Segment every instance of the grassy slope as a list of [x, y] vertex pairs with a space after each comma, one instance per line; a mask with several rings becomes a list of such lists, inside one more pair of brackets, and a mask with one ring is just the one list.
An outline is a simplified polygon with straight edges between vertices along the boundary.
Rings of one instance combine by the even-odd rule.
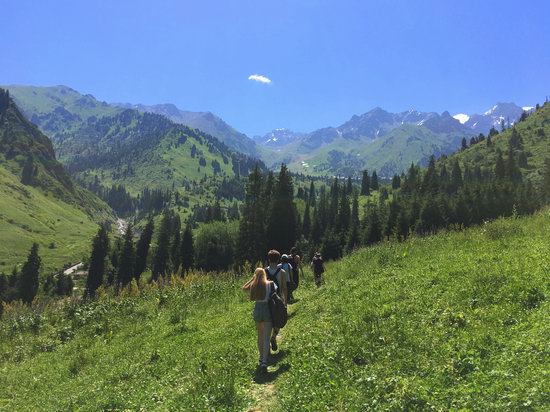
[[272, 386], [255, 385], [251, 380], [256, 359], [254, 326], [250, 318], [251, 305], [239, 290], [242, 279], [203, 279], [183, 288], [148, 289], [139, 297], [105, 298], [98, 303], [46, 311], [42, 316], [22, 315], [23, 309], [8, 309], [0, 325], [0, 407], [13, 411], [39, 409], [62, 410], [140, 409], [145, 410], [248, 410], [251, 406], [272, 410], [396, 410], [413, 409], [542, 410], [550, 403], [548, 337], [550, 333], [547, 273], [550, 269], [550, 211], [546, 210], [535, 217], [501, 220], [479, 228], [361, 250], [327, 268], [326, 283], [319, 291], [306, 281], [296, 294], [301, 300], [291, 308], [294, 314], [284, 332], [278, 366], [272, 368], [267, 383], [274, 380], [276, 394], [269, 396]]
[[[59, 268], [64, 264], [82, 259], [83, 255], [87, 255], [93, 235], [97, 230], [97, 225], [88, 214], [76, 206], [68, 204], [56, 198], [51, 194], [47, 196], [40, 189], [22, 185], [19, 178], [10, 173], [4, 168], [0, 166], [0, 231], [2, 239], [0, 243], [0, 272], [10, 273], [14, 265], [24, 263], [33, 241], [40, 244], [40, 255], [43, 259], [44, 272]], [[47, 247], [53, 242], [56, 246], [53, 250]], [[105, 213], [104, 218], [109, 219], [109, 215]], [[101, 216], [98, 211], [96, 218]]]

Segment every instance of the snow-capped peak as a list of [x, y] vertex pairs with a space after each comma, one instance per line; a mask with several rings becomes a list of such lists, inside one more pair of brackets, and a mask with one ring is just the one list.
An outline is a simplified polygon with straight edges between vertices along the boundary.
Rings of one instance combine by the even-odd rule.
[[530, 111], [534, 109], [534, 107], [530, 106], [526, 106], [521, 108], [525, 111]]
[[463, 114], [461, 113], [453, 116], [453, 118], [454, 118], [460, 122], [461, 124], [465, 124], [469, 119], [471, 117], [466, 114]]

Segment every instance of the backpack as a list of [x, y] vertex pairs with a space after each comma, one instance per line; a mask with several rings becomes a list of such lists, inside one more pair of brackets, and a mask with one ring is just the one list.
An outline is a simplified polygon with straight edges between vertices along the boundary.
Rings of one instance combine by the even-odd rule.
[[313, 262], [314, 273], [319, 274], [323, 273], [324, 272], [324, 268], [323, 261], [321, 258], [315, 258], [314, 257]]
[[285, 326], [287, 322], [288, 316], [287, 309], [282, 299], [278, 294], [273, 291], [273, 287], [270, 285], [270, 295], [268, 299], [268, 304], [272, 320], [273, 327], [277, 328], [281, 328]]
[[267, 275], [267, 280], [275, 283], [277, 287], [277, 293], [280, 293], [281, 287], [278, 280], [278, 275], [281, 269], [281, 267], [278, 267], [274, 273], [275, 274], [270, 274], [269, 267], [267, 267], [264, 269]]
[[295, 256], [292, 256], [292, 272], [291, 276], [294, 290], [298, 288], [299, 284], [299, 270], [298, 266], [297, 259], [295, 259]]

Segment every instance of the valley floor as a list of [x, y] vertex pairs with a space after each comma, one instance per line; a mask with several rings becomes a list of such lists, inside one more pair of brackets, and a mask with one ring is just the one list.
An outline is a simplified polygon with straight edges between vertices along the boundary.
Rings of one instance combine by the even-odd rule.
[[35, 312], [17, 306], [7, 307], [0, 323], [0, 410], [18, 411], [39, 410], [233, 410], [237, 411], [274, 410], [546, 410], [550, 405], [550, 345], [550, 304], [550, 210], [545, 210], [532, 217], [500, 220], [477, 228], [359, 250], [345, 259], [328, 266], [324, 287], [315, 289], [309, 273], [296, 294], [299, 301], [291, 307], [291, 319], [282, 332], [281, 344], [267, 378], [259, 381], [254, 374], [257, 359], [254, 324], [251, 318], [252, 304], [239, 289], [245, 279], [231, 276], [195, 277], [165, 288], [148, 287], [83, 305], [69, 302], [57, 303]]

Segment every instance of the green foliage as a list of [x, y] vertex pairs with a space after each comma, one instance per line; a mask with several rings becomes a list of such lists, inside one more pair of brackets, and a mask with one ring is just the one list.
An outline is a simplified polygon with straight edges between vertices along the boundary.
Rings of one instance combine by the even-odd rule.
[[97, 289], [103, 284], [105, 271], [105, 260], [109, 251], [109, 241], [107, 232], [105, 227], [101, 226], [93, 240], [92, 250], [90, 260], [86, 285], [86, 294], [90, 296], [94, 296]]
[[194, 248], [195, 252], [195, 266], [200, 269], [207, 271], [221, 271], [226, 270], [234, 263], [238, 229], [236, 222], [227, 223], [217, 222], [205, 224], [200, 226], [196, 233]]
[[39, 273], [41, 265], [41, 259], [38, 254], [39, 245], [37, 243], [33, 243], [26, 262], [23, 266], [19, 277], [18, 288], [19, 296], [23, 302], [29, 305], [31, 304], [38, 291], [39, 281]]
[[171, 279], [171, 284], [142, 286], [141, 292], [131, 288], [116, 296], [106, 294], [85, 303], [69, 300], [55, 307], [6, 305], [0, 324], [0, 357], [3, 361], [0, 390], [3, 408], [10, 410], [103, 410], [107, 409], [186, 410], [254, 410], [260, 407], [278, 410], [544, 410], [549, 401], [546, 378], [547, 337], [550, 332], [547, 272], [550, 266], [547, 250], [550, 212], [546, 210], [532, 217], [500, 219], [477, 228], [361, 249], [338, 262], [327, 265], [323, 287], [315, 288], [309, 270], [294, 295], [300, 300], [289, 308], [293, 314], [283, 332], [277, 364], [270, 367], [271, 392], [262, 397], [266, 386], [252, 383], [257, 356], [255, 328], [250, 316], [252, 304], [240, 290], [244, 279], [223, 275]]

